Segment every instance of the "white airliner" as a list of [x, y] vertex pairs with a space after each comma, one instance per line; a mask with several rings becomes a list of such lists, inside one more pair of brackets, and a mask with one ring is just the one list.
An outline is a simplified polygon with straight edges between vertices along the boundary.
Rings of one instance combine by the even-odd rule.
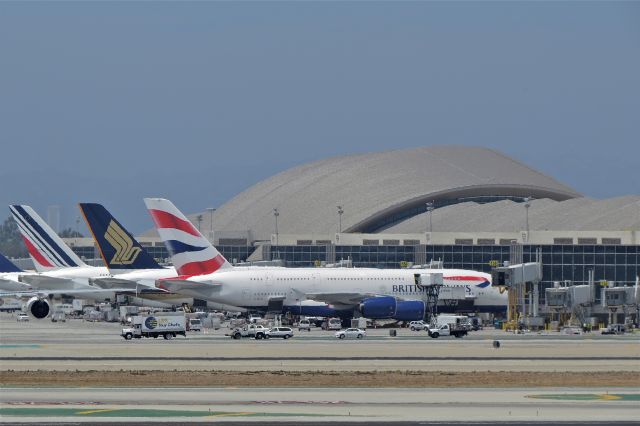
[[88, 265], [79, 258], [64, 242], [50, 226], [28, 205], [10, 205], [10, 211], [17, 224], [22, 237], [37, 272], [42, 273], [33, 275], [34, 283], [26, 281], [34, 286], [38, 286], [44, 283], [51, 284], [56, 278], [81, 285], [88, 284], [88, 278], [105, 277], [110, 275], [106, 267], [96, 267]]
[[[154, 306], [165, 307], [179, 306], [183, 304], [194, 305], [194, 297], [172, 293], [158, 288], [154, 285], [158, 279], [173, 278], [177, 277], [177, 273], [174, 267], [165, 268], [159, 265], [155, 260], [125, 227], [101, 204], [93, 203], [80, 203], [79, 208], [96, 243], [103, 261], [111, 273], [118, 274], [113, 277], [101, 277], [90, 280], [92, 284], [106, 289], [113, 288], [129, 288], [138, 292], [142, 292], [141, 297], [148, 306], [150, 300], [155, 302]], [[236, 308], [210, 302], [207, 307], [220, 310], [230, 310]]]
[[439, 273], [443, 274], [444, 286], [465, 286], [468, 296], [475, 298], [477, 311], [506, 311], [507, 296], [490, 285], [490, 274], [466, 270], [438, 269], [311, 268], [262, 268], [258, 269], [234, 268], [200, 233], [170, 201], [163, 199], [145, 199], [146, 205], [154, 221], [159, 234], [171, 256], [179, 278], [158, 280], [157, 285], [170, 291], [252, 310], [280, 311], [303, 315], [334, 316], [348, 317], [358, 313], [370, 319], [390, 318], [407, 321], [424, 319], [425, 310], [423, 278]]
[[114, 288], [105, 289], [91, 286], [90, 281], [94, 279], [110, 277], [111, 275], [106, 267], [95, 267], [88, 265], [81, 260], [30, 206], [22, 205], [13, 205], [9, 207], [17, 224], [24, 242], [38, 272], [34, 273], [22, 271], [3, 275], [0, 279], [0, 286], [4, 291], [0, 293], [0, 297], [17, 297], [28, 300], [27, 305], [27, 312], [39, 319], [47, 317], [50, 312], [49, 297], [63, 295], [79, 297], [99, 301], [115, 301], [116, 293], [132, 291], [128, 288]]

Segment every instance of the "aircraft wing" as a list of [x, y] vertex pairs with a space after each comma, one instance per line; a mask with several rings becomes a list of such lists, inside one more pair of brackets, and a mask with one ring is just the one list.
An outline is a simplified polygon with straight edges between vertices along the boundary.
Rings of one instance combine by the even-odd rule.
[[105, 289], [120, 288], [128, 288], [134, 290], [149, 287], [146, 285], [140, 284], [136, 281], [109, 277], [110, 278], [99, 278], [91, 279], [89, 282], [101, 288]]
[[305, 294], [308, 299], [324, 302], [328, 304], [337, 305], [350, 306], [357, 305], [365, 299], [377, 296], [371, 293], [349, 292], [332, 292], [330, 293], [309, 293]]
[[1, 278], [0, 281], [0, 290], [5, 291], [26, 291], [31, 289], [31, 286], [25, 283], [20, 282], [9, 279], [5, 279]]
[[25, 291], [4, 291], [0, 292], [0, 297], [24, 298], [31, 298], [33, 297], [46, 298], [50, 296], [62, 295], [75, 296], [94, 296], [102, 294], [117, 293], [130, 293], [132, 289], [101, 289], [97, 288], [95, 289], [60, 289], [52, 290], [40, 289]]
[[49, 287], [49, 288], [54, 287], [58, 289], [65, 287], [68, 288], [73, 288], [76, 283], [70, 279], [54, 277], [43, 275], [27, 274], [29, 275], [20, 275], [20, 282], [26, 283], [36, 288]]
[[193, 281], [181, 279], [160, 279], [156, 281], [156, 287], [170, 292], [198, 297], [203, 297], [210, 296], [217, 292], [222, 288], [222, 284], [213, 282], [212, 281], [204, 282]]

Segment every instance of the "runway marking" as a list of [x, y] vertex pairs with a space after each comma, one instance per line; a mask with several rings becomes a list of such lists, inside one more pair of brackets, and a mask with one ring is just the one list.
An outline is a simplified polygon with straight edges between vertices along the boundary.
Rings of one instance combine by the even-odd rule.
[[83, 415], [99, 413], [113, 411], [116, 409], [97, 409], [95, 410], [89, 410], [85, 411], [77, 412], [77, 414]]
[[545, 399], [569, 401], [640, 401], [640, 394], [539, 394], [535, 395], [527, 395], [526, 398], [541, 399]]
[[40, 348], [43, 346], [39, 344], [0, 344], [0, 349], [5, 349], [26, 348]]
[[236, 413], [226, 413], [214, 414], [207, 416], [204, 417], [206, 418], [210, 418], [227, 417], [231, 417], [238, 416], [236, 417], [247, 416], [252, 416], [257, 414], [258, 413], [248, 412], [240, 412]]
[[116, 408], [110, 409], [80, 410], [76, 408], [52, 408], [30, 407], [13, 408], [0, 407], [0, 419], [4, 416], [73, 417], [77, 416], [98, 417], [152, 418], [171, 417], [198, 417], [202, 418], [213, 417], [240, 417], [244, 416], [249, 417], [257, 416], [264, 417], [287, 417], [294, 416], [313, 417], [326, 416], [326, 414], [302, 413], [277, 413], [255, 412], [235, 412], [213, 411], [183, 410], [169, 410]]

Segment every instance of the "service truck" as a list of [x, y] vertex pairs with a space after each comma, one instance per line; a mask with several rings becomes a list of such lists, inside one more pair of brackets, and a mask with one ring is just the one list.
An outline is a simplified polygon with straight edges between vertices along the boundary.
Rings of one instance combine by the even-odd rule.
[[467, 334], [468, 330], [466, 325], [456, 325], [454, 322], [449, 324], [437, 325], [435, 327], [431, 327], [427, 328], [428, 335], [432, 338], [437, 338], [441, 336], [454, 336], [457, 338], [461, 338]]
[[234, 338], [232, 339], [239, 339], [245, 337], [252, 337], [259, 340], [259, 339], [268, 338], [268, 329], [261, 325], [253, 324], [248, 324], [240, 328], [236, 328], [231, 332], [224, 335]]
[[447, 324], [453, 324], [459, 328], [466, 327], [468, 332], [471, 328], [471, 325], [469, 321], [469, 317], [462, 315], [451, 315], [441, 314], [436, 317], [436, 326], [441, 326]]
[[171, 339], [179, 335], [186, 336], [186, 318], [182, 315], [165, 315], [159, 314], [148, 316], [136, 316], [132, 317], [132, 327], [126, 327], [122, 329], [121, 336], [127, 340], [134, 338], [151, 337], [156, 338], [160, 336], [167, 340]]

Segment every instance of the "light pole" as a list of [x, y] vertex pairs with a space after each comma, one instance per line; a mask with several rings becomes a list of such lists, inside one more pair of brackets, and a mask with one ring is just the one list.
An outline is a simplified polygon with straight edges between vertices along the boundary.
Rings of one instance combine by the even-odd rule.
[[339, 205], [337, 206], [339, 218], [339, 233], [343, 232], [342, 231], [342, 225], [341, 218], [344, 211], [342, 207], [342, 206]]
[[427, 202], [426, 205], [426, 209], [428, 213], [429, 227], [429, 233], [433, 232], [432, 231], [432, 212], [434, 209], [434, 203], [432, 202]]
[[210, 227], [209, 238], [212, 244], [214, 243], [213, 221], [213, 217], [214, 213], [216, 210], [216, 208], [213, 208], [211, 207], [206, 209], [210, 214]]
[[203, 215], [198, 215], [197, 217], [198, 227], [198, 231], [201, 232], [201, 223], [203, 219]]
[[276, 242], [276, 246], [279, 246], [278, 223], [279, 212], [277, 208], [275, 208], [273, 209], [273, 213], [275, 220], [275, 226]]
[[526, 227], [526, 240], [525, 242], [529, 243], [529, 230], [530, 232], [529, 225], [529, 209], [531, 205], [531, 203], [532, 197], [526, 197], [524, 200], [525, 213]]

